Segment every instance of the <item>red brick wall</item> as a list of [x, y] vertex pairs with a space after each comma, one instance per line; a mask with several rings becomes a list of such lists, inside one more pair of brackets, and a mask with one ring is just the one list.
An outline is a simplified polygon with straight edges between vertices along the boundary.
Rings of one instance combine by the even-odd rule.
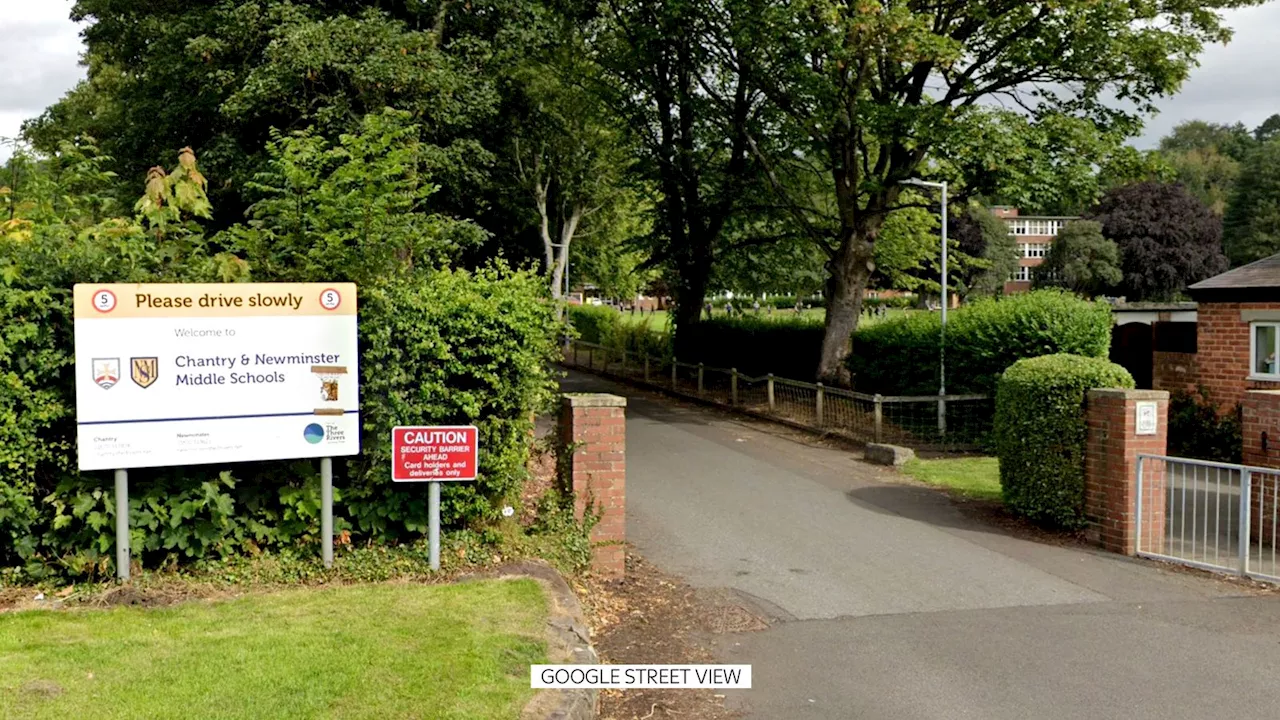
[[[1133, 556], [1137, 548], [1137, 454], [1163, 455], [1166, 451], [1168, 392], [1152, 390], [1108, 390], [1090, 390], [1087, 401], [1088, 434], [1085, 463], [1085, 511], [1088, 537], [1108, 550]], [[1162, 546], [1164, 519], [1164, 495], [1163, 468], [1159, 462], [1151, 462], [1144, 469], [1143, 504], [1143, 549], [1159, 551]], [[1157, 432], [1153, 435], [1137, 435], [1136, 410], [1138, 401], [1155, 401], [1157, 405]]]
[[575, 502], [575, 512], [580, 519], [590, 506], [599, 517], [589, 536], [593, 544], [592, 569], [606, 577], [622, 577], [625, 567], [625, 398], [604, 394], [566, 394], [562, 399], [560, 428], [561, 440], [570, 451], [566, 460], [569, 466], [563, 469], [570, 484]]
[[1198, 353], [1153, 351], [1152, 389], [1174, 392], [1196, 393], [1198, 378]]
[[1250, 323], [1241, 319], [1241, 312], [1245, 310], [1280, 310], [1280, 303], [1221, 303], [1201, 302], [1198, 308], [1197, 343], [1198, 355], [1198, 382], [1208, 390], [1212, 401], [1218, 406], [1220, 412], [1231, 412], [1240, 401], [1247, 389], [1280, 389], [1280, 382], [1247, 380], [1251, 368], [1250, 349]]
[[[1244, 464], [1268, 468], [1280, 468], [1280, 391], [1263, 391], [1255, 390], [1245, 392], [1241, 401], [1242, 429], [1242, 460]], [[1269, 474], [1254, 472], [1251, 478], [1251, 495], [1252, 537], [1268, 545], [1274, 541], [1273, 517], [1277, 514], [1278, 495], [1280, 491], [1280, 474]], [[1264, 450], [1262, 438], [1264, 431], [1267, 435], [1267, 442]]]

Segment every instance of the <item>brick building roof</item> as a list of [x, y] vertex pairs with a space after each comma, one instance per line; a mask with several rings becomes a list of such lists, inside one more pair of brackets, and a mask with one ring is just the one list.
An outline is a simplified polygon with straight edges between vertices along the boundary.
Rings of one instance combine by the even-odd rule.
[[1186, 290], [1198, 302], [1253, 302], [1280, 301], [1280, 253], [1195, 283]]

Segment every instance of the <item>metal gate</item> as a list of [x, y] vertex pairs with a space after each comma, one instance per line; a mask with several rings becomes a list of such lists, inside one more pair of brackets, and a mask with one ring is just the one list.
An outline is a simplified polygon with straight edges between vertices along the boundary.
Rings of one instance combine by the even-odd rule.
[[1167, 456], [1139, 454], [1137, 473], [1137, 553], [1142, 556], [1280, 583], [1280, 558], [1277, 554], [1277, 530], [1280, 525], [1280, 470]]

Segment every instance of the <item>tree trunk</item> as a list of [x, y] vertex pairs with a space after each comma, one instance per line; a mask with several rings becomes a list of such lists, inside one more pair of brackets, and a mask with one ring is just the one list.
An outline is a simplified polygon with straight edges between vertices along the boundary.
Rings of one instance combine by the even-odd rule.
[[697, 332], [697, 327], [700, 321], [707, 290], [710, 267], [709, 263], [700, 263], [695, 266], [686, 268], [680, 273], [674, 319], [674, 350], [677, 358], [684, 357], [690, 362], [693, 358], [693, 346], [692, 339]]
[[829, 274], [827, 283], [825, 328], [817, 374], [818, 380], [829, 385], [849, 388], [852, 379], [846, 362], [852, 350], [852, 333], [856, 330], [862, 309], [864, 292], [874, 265], [874, 253], [869, 231], [865, 229], [848, 235], [828, 264]]
[[[560, 230], [560, 241], [559, 246], [552, 255], [554, 257], [551, 274], [551, 287], [552, 297], [557, 300], [564, 299], [565, 295], [562, 288], [571, 244], [584, 212], [583, 206], [575, 203], [569, 216], [563, 223]], [[549, 237], [545, 236], [546, 231], [544, 225], [544, 237], [549, 248], [551, 247]]]

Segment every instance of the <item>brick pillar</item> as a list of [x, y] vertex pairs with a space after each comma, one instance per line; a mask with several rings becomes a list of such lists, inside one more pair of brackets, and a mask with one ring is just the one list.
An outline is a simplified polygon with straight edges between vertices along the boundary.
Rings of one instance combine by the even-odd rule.
[[[1280, 391], [1270, 390], [1251, 390], [1244, 393], [1241, 402], [1242, 440], [1242, 463], [1264, 468], [1280, 468]], [[1251, 475], [1251, 538], [1269, 546], [1274, 540], [1275, 528], [1280, 527], [1277, 517], [1280, 513], [1280, 497], [1280, 470], [1275, 474], [1254, 471]], [[1264, 446], [1263, 436], [1265, 432], [1266, 438]]]
[[590, 538], [593, 544], [592, 568], [604, 577], [621, 578], [625, 569], [625, 459], [625, 398], [607, 394], [565, 394], [562, 399], [560, 426], [561, 440], [569, 450], [565, 457], [568, 467], [562, 470], [573, 494], [576, 514], [581, 519], [589, 504], [600, 518], [592, 530]]
[[[1087, 439], [1085, 465], [1085, 511], [1088, 537], [1108, 550], [1129, 555], [1136, 554], [1137, 529], [1137, 457], [1138, 453], [1162, 455], [1166, 452], [1168, 392], [1148, 390], [1096, 389], [1089, 392], [1087, 402]], [[1164, 468], [1162, 462], [1148, 462], [1144, 466], [1142, 549], [1159, 552], [1163, 546], [1165, 518], [1165, 497]], [[1155, 433], [1138, 435], [1137, 414], [1140, 402], [1156, 402]]]

